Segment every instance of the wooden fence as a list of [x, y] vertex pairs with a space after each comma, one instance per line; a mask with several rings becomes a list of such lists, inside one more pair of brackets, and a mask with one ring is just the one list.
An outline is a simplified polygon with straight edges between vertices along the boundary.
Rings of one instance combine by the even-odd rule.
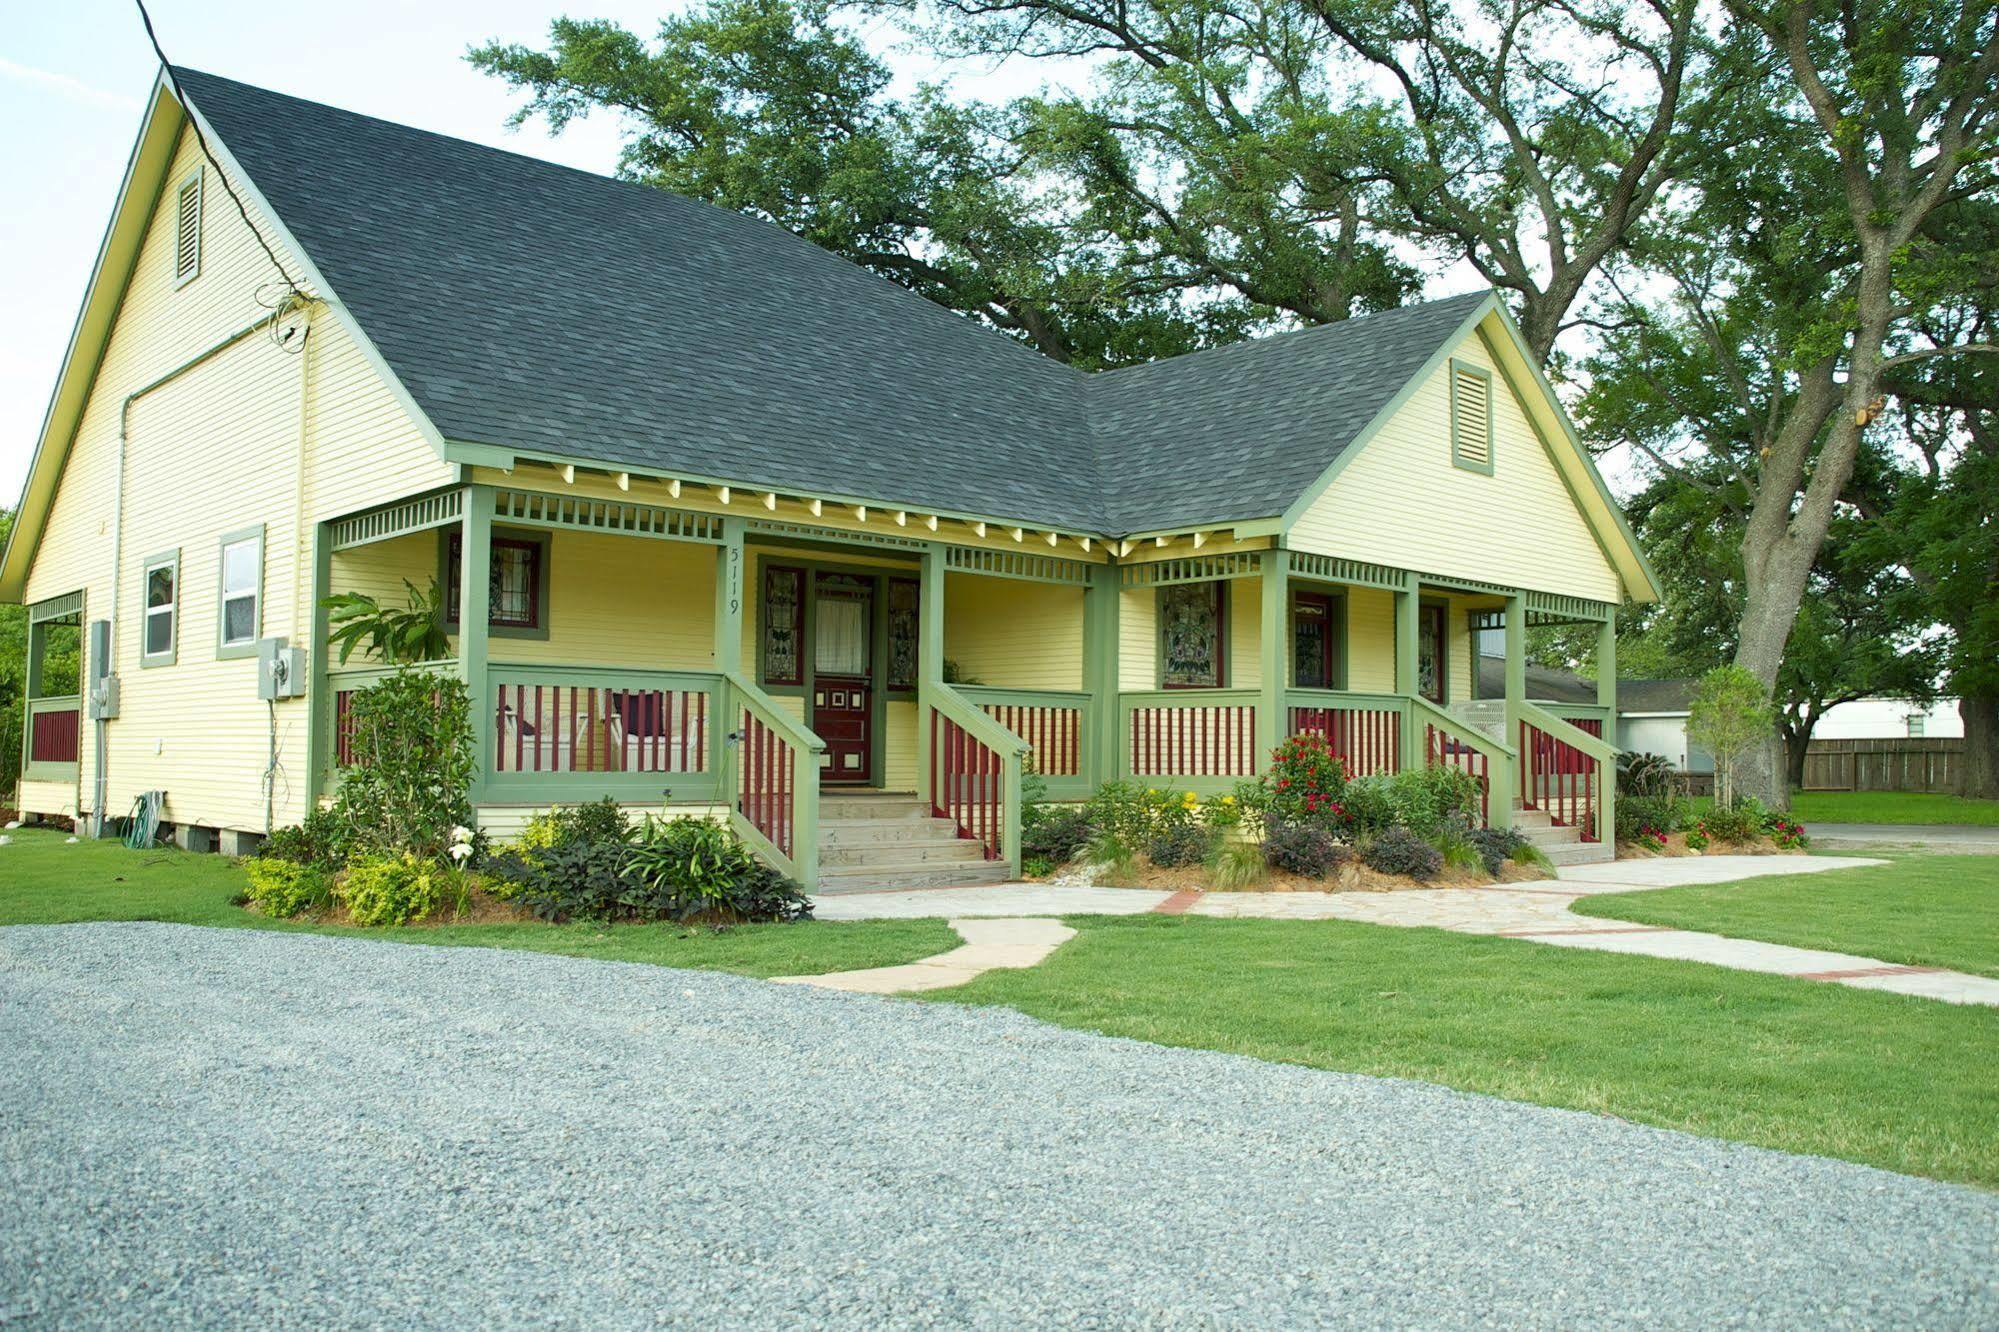
[[1951, 793], [1961, 787], [1964, 741], [1960, 738], [1895, 738], [1881, 739], [1815, 740], [1808, 746], [1801, 788], [1808, 791], [1892, 791]]

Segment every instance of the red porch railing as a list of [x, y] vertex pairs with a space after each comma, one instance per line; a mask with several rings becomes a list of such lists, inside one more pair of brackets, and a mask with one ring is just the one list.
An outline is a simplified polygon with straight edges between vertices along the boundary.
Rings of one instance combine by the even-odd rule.
[[495, 690], [493, 769], [500, 773], [703, 773], [708, 769], [708, 694], [701, 690], [601, 687], [530, 683], [503, 683]]
[[1600, 764], [1593, 756], [1523, 719], [1520, 723], [1520, 750], [1523, 773], [1521, 805], [1545, 812], [1554, 824], [1578, 826], [1583, 841], [1598, 841], [1598, 785]]
[[737, 801], [737, 810], [787, 858], [796, 853], [796, 818], [795, 813], [796, 755], [787, 737], [765, 723], [752, 711], [745, 707], [740, 715], [742, 723]]
[[1394, 707], [1357, 706], [1293, 707], [1290, 713], [1290, 734], [1316, 734], [1324, 737], [1331, 751], [1343, 761], [1349, 777], [1393, 774], [1401, 769], [1401, 712]]
[[333, 743], [335, 763], [340, 767], [348, 767], [353, 765], [354, 722], [351, 706], [354, 690], [338, 690], [334, 696], [334, 710]]
[[58, 707], [38, 703], [32, 706], [27, 761], [33, 764], [75, 764], [79, 756], [80, 707], [75, 705]]
[[1138, 705], [1128, 710], [1130, 772], [1134, 777], [1203, 778], [1242, 778], [1254, 776], [1258, 768], [1255, 706], [1251, 704], [1194, 704], [1183, 706]]
[[1425, 723], [1425, 752], [1427, 765], [1454, 767], [1469, 774], [1478, 784], [1480, 792], [1480, 814], [1482, 826], [1490, 827], [1490, 774], [1488, 757], [1483, 751], [1451, 735], [1432, 723]]
[[980, 842], [989, 861], [1004, 857], [1005, 810], [1004, 757], [940, 711], [931, 710], [930, 787], [934, 814], [952, 820], [961, 837]]
[[1077, 777], [1082, 773], [1082, 708], [1070, 705], [987, 703], [979, 703], [981, 710], [1033, 747], [1035, 771], [1045, 777]]

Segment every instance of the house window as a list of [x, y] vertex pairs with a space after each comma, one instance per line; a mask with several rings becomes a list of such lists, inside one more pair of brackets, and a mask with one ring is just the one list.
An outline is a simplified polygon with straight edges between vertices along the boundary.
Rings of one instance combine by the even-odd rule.
[[1446, 638], [1447, 606], [1425, 604], [1418, 607], [1418, 691], [1421, 696], [1441, 706], [1446, 702], [1447, 659]]
[[1454, 360], [1451, 365], [1450, 434], [1453, 465], [1490, 475], [1493, 470], [1493, 418], [1490, 374], [1481, 367]]
[[258, 527], [222, 537], [220, 551], [220, 589], [218, 657], [253, 656], [260, 629], [263, 529]]
[[766, 565], [764, 569], [763, 636], [761, 660], [764, 684], [795, 686], [802, 684], [802, 646], [804, 635], [804, 571], [797, 567]]
[[1225, 686], [1226, 582], [1218, 581], [1169, 586], [1161, 590], [1159, 603], [1161, 682], [1164, 688], [1217, 688]]
[[888, 660], [887, 687], [892, 690], [911, 690], [916, 688], [920, 647], [920, 584], [916, 580], [895, 578], [888, 580]]
[[175, 216], [174, 282], [176, 287], [184, 285], [198, 275], [201, 256], [201, 237], [203, 202], [203, 174], [198, 166], [181, 184], [176, 191]]
[[[529, 537], [495, 537], [491, 538], [489, 594], [489, 626], [496, 629], [537, 632], [545, 630], [543, 615], [547, 588], [546, 539]], [[458, 574], [462, 561], [462, 533], [451, 532], [447, 545], [445, 576], [448, 626], [456, 626], [461, 618], [461, 584]]]
[[1907, 738], [1924, 738], [1925, 726], [1925, 717], [1920, 714], [1911, 714], [1906, 717], [1907, 731]]
[[1340, 657], [1338, 603], [1334, 597], [1324, 594], [1299, 592], [1294, 595], [1292, 617], [1293, 687], [1301, 689], [1338, 689]]
[[144, 561], [142, 576], [143, 596], [143, 617], [141, 666], [148, 667], [173, 665], [176, 659], [179, 555], [177, 551]]

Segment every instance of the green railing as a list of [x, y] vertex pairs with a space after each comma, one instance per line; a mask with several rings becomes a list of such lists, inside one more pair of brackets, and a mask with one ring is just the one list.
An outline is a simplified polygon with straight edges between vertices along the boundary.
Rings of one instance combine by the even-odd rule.
[[1285, 735], [1320, 734], [1343, 763], [1349, 776], [1367, 776], [1397, 772], [1404, 766], [1410, 751], [1407, 717], [1409, 700], [1399, 694], [1295, 689], [1286, 692]]
[[1125, 770], [1138, 783], [1167, 785], [1204, 794], [1228, 792], [1238, 781], [1255, 776], [1262, 766], [1257, 727], [1260, 691], [1239, 689], [1125, 691], [1119, 698], [1125, 742]]
[[737, 833], [808, 893], [817, 888], [819, 849], [818, 821], [820, 766], [827, 744], [742, 674], [732, 670], [719, 678], [718, 715], [735, 724], [722, 743], [721, 790], [727, 794], [731, 825]]
[[1530, 701], [1507, 706], [1507, 734], [1518, 741], [1518, 792], [1522, 807], [1541, 810], [1559, 825], [1579, 827], [1583, 841], [1611, 845], [1614, 841], [1615, 747]]
[[1093, 696], [1086, 692], [1007, 689], [982, 686], [954, 685], [950, 687], [967, 702], [985, 712], [1030, 748], [1029, 758], [1045, 786], [1049, 800], [1086, 800], [1100, 782], [1091, 762], [1094, 749], [1091, 716]]
[[626, 804], [718, 803], [721, 735], [727, 730], [717, 698], [721, 677], [714, 673], [497, 663], [489, 666], [486, 717], [490, 732], [489, 766], [480, 788], [483, 801], [503, 803], [570, 803], [610, 797]]
[[1409, 699], [1414, 726], [1420, 728], [1418, 752], [1425, 764], [1454, 767], [1469, 774], [1479, 783], [1482, 793], [1482, 816], [1487, 827], [1510, 827], [1515, 786], [1516, 749], [1454, 716], [1423, 697]]
[[1031, 746], [953, 686], [935, 679], [922, 681], [919, 691], [919, 775], [923, 795], [937, 816], [952, 819], [961, 836], [981, 843], [989, 860], [1005, 862], [1011, 875], [1020, 874], [1020, 819], [1022, 774]]

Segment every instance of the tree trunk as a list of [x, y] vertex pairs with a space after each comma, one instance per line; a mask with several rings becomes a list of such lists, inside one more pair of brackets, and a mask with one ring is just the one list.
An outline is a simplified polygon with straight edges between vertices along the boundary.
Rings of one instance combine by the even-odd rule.
[[1971, 797], [1999, 800], [1999, 695], [1966, 695], [1959, 698], [1958, 706], [1964, 729], [1963, 777], [1962, 794]]
[[[1771, 542], [1753, 520], [1743, 542], [1746, 582], [1746, 595], [1734, 663], [1751, 672], [1769, 689], [1775, 686], [1816, 547], [1801, 556], [1788, 531], [1780, 529]], [[1753, 795], [1774, 810], [1789, 810], [1789, 796], [1782, 734], [1774, 723], [1762, 744], [1748, 748], [1735, 760], [1733, 776], [1737, 793]]]
[[1808, 719], [1798, 725], [1786, 728], [1785, 741], [1787, 764], [1787, 785], [1789, 791], [1796, 791], [1803, 785], [1806, 762], [1812, 735], [1812, 721]]

